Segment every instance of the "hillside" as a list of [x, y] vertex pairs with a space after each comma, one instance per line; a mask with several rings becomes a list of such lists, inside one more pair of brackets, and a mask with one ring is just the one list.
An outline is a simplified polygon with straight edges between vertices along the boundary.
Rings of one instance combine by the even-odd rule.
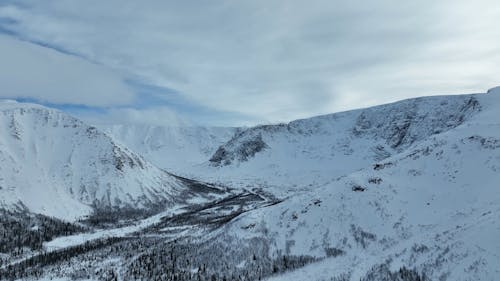
[[478, 100], [478, 95], [458, 95], [456, 96], [440, 96], [416, 98], [379, 106], [298, 120], [285, 124], [259, 126], [240, 131], [218, 149], [205, 164], [197, 169], [193, 173], [213, 181], [217, 180], [235, 185], [244, 184], [267, 186], [275, 193], [284, 196], [290, 192], [305, 190], [322, 185], [331, 180], [363, 168], [376, 161], [380, 161], [404, 151], [414, 144], [434, 135], [446, 132], [459, 126], [480, 112], [483, 105]]
[[[500, 197], [498, 192], [500, 177], [500, 89], [495, 89], [486, 94], [473, 96], [482, 110], [446, 131], [423, 138], [419, 142], [407, 143], [405, 149], [383, 159], [374, 160], [362, 169], [332, 181], [317, 189], [292, 197], [280, 204], [248, 213], [234, 221], [225, 231], [237, 237], [251, 239], [260, 237], [270, 242], [270, 253], [285, 253], [289, 255], [310, 255], [324, 260], [270, 280], [329, 280], [335, 276], [347, 280], [365, 280], [370, 272], [375, 276], [383, 273], [386, 269], [395, 270], [403, 266], [415, 269], [433, 280], [495, 280], [499, 275], [500, 253]], [[468, 100], [470, 97], [450, 97], [450, 99]], [[452, 116], [447, 112], [441, 115]]]
[[199, 200], [205, 197], [212, 198], [210, 193], [194, 193], [186, 182], [175, 177], [158, 168], [96, 128], [88, 125], [62, 112], [36, 105], [4, 101], [0, 103], [0, 193], [0, 203], [3, 208], [24, 210], [68, 220], [74, 220], [90, 214], [97, 209], [139, 209], [150, 210], [156, 208], [163, 210], [178, 203], [187, 203], [190, 199]]
[[134, 125], [127, 124], [125, 125], [110, 125], [99, 127], [114, 138], [141, 155], [157, 166], [170, 171], [181, 174], [185, 173], [190, 170], [194, 166], [204, 162], [216, 151], [218, 147], [231, 138], [238, 128], [224, 127], [202, 127], [198, 126], [186, 127], [166, 126]]

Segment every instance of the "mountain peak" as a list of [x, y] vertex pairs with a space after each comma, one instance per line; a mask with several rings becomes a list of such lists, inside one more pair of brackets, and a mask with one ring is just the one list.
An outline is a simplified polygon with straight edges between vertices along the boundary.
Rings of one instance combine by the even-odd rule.
[[9, 99], [0, 99], [0, 110], [16, 109], [21, 108], [30, 108], [45, 109], [50, 110], [50, 108], [45, 107], [41, 105], [33, 103], [21, 102], [15, 100]]
[[500, 94], [500, 86], [495, 86], [497, 87], [494, 87], [488, 90], [487, 93], [488, 94]]
[[[123, 208], [149, 211], [170, 207], [197, 196], [184, 182], [146, 161], [142, 157], [115, 141], [105, 133], [61, 111], [33, 104], [10, 101], [1, 101], [0, 106], [0, 160], [2, 164], [0, 180], [0, 206], [10, 209], [21, 203], [30, 211], [71, 221], [89, 215], [93, 211], [110, 208], [118, 209]], [[202, 200], [212, 195], [201, 194]]]

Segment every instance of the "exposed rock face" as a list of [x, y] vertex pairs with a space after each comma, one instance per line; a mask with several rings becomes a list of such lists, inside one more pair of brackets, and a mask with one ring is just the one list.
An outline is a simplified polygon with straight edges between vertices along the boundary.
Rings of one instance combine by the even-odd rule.
[[377, 107], [364, 110], [360, 114], [352, 131], [355, 136], [369, 136], [384, 139], [391, 148], [396, 149], [408, 146], [431, 135], [443, 132], [459, 126], [467, 119], [481, 110], [481, 106], [475, 97], [469, 95], [467, 98], [459, 97], [461, 98], [452, 97], [448, 100], [441, 100], [438, 104], [428, 103], [432, 99], [438, 100], [440, 98], [419, 98], [385, 106], [386, 108], [379, 111]]
[[255, 156], [255, 154], [269, 147], [263, 140], [261, 134], [257, 134], [257, 135], [249, 137], [243, 140], [237, 138], [233, 138], [237, 143], [235, 143], [235, 149], [229, 150], [224, 146], [219, 147], [218, 149], [209, 161], [213, 163], [216, 166], [227, 165], [231, 164], [235, 160], [242, 162], [246, 161], [250, 158]]
[[[357, 140], [366, 139], [373, 140], [374, 146], [368, 149], [367, 153], [375, 154], [375, 159], [380, 160], [404, 149], [417, 142], [439, 133], [445, 132], [458, 126], [481, 110], [481, 106], [474, 95], [463, 95], [461, 96], [443, 96], [419, 98], [363, 109], [321, 116], [295, 121], [285, 124], [258, 126], [237, 132], [230, 141], [219, 147], [210, 160], [213, 166], [224, 166], [247, 161], [268, 147], [271, 154], [279, 146], [290, 148], [290, 154], [305, 153], [309, 155], [317, 153], [319, 157], [333, 147], [336, 152], [340, 150], [349, 155], [353, 151], [352, 142]], [[312, 152], [302, 147], [307, 143], [325, 145], [325, 151]]]

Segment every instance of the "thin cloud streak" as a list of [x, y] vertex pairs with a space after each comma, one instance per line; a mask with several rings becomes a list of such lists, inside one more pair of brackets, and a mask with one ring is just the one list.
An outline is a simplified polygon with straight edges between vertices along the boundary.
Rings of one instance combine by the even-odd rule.
[[0, 35], [0, 60], [2, 64], [0, 71], [0, 84], [2, 88], [0, 98], [30, 98], [53, 103], [64, 103], [83, 104], [93, 106], [107, 106], [125, 104], [132, 102], [134, 98], [134, 94], [120, 76], [105, 67], [93, 64], [77, 57], [68, 55], [46, 48]]

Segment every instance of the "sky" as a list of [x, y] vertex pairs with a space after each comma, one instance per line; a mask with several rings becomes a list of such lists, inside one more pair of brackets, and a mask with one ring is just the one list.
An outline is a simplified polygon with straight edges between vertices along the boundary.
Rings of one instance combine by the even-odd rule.
[[500, 5], [496, 0], [346, 1], [216, 0], [206, 1], [58, 0], [0, 0], [0, 97], [44, 104], [61, 109], [93, 123], [124, 123], [164, 125], [192, 124], [220, 126], [236, 126], [274, 123], [380, 104], [418, 96], [444, 94], [478, 93], [500, 84]]

